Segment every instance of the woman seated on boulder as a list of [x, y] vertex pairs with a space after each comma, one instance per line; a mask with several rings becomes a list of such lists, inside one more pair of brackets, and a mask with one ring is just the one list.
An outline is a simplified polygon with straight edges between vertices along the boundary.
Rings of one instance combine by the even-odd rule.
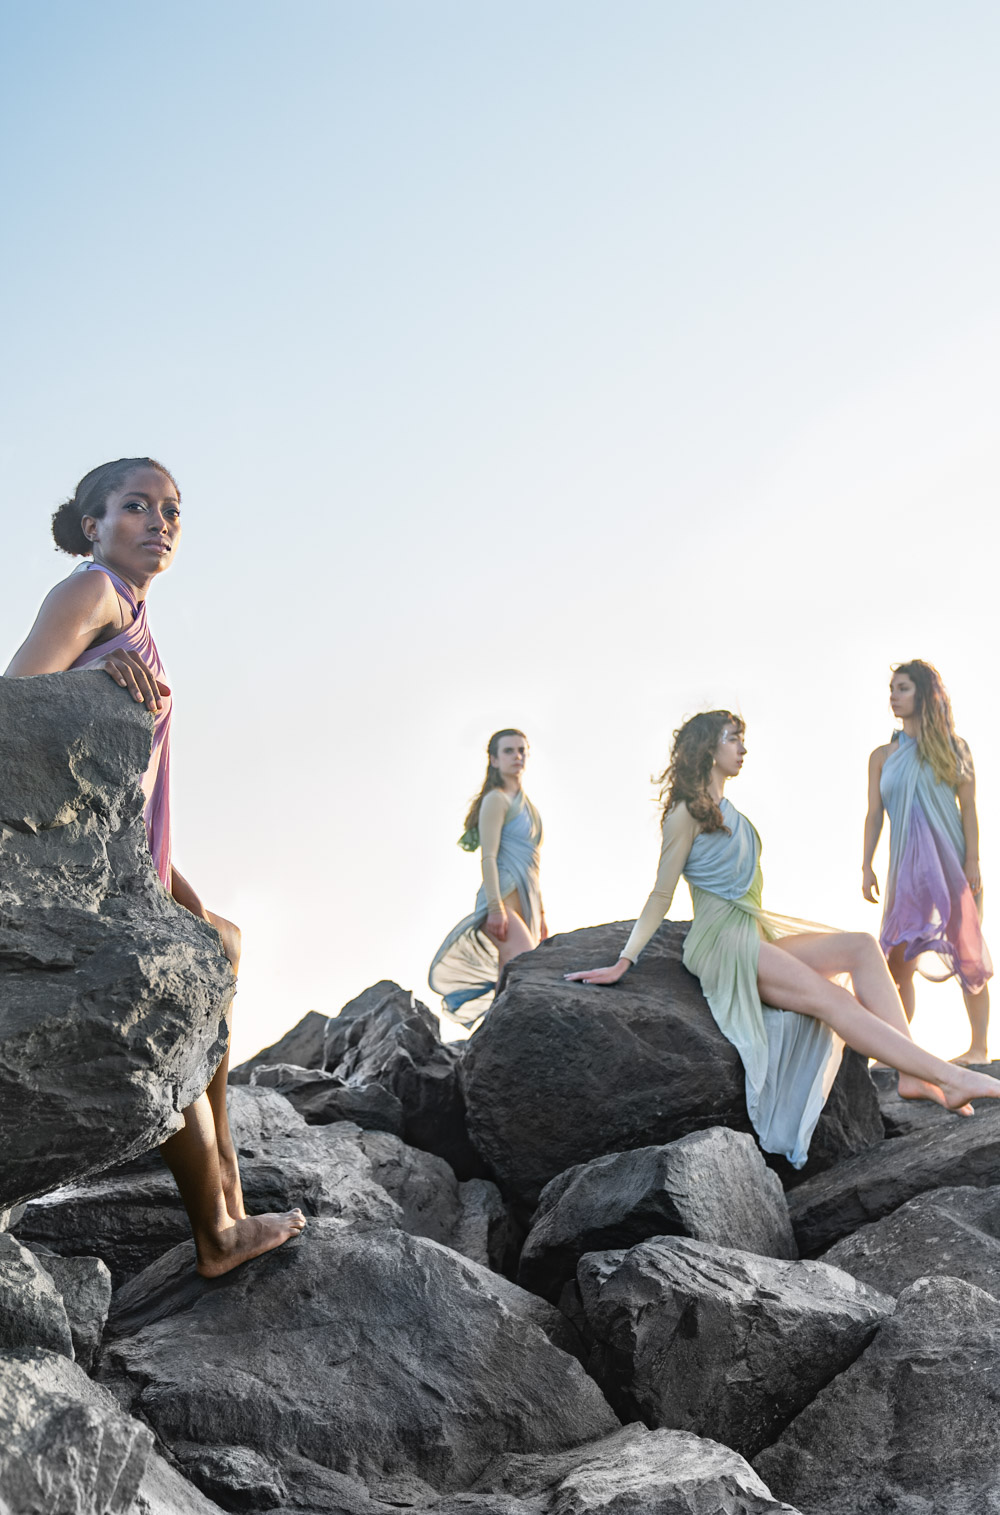
[[[665, 916], [682, 872], [691, 887], [694, 918], [683, 949], [683, 964], [698, 977], [717, 1025], [739, 1051], [745, 1070], [748, 1113], [764, 1150], [784, 1154], [796, 1168], [805, 1164], [811, 1136], [838, 1069], [844, 1043], [897, 1069], [901, 1097], [933, 1099], [963, 1116], [973, 1114], [969, 1099], [1000, 1096], [1000, 1081], [934, 1057], [913, 1042], [900, 1000], [878, 943], [865, 933], [846, 933], [769, 913], [761, 908], [760, 840], [752, 824], [724, 797], [724, 785], [740, 773], [745, 755], [743, 721], [728, 710], [698, 714], [675, 733], [668, 770], [662, 775], [663, 842], [656, 884], [616, 964], [565, 975], [569, 979], [600, 985], [614, 984], [628, 971]], [[834, 981], [838, 975], [850, 975], [853, 993]]]
[[483, 996], [493, 993], [505, 964], [518, 955], [531, 950], [548, 935], [539, 886], [539, 851], [542, 840], [542, 820], [522, 788], [522, 777], [528, 754], [528, 741], [520, 730], [509, 728], [494, 733], [489, 740], [486, 775], [480, 792], [470, 806], [459, 845], [468, 851], [482, 850], [482, 881], [473, 912], [454, 927], [436, 953], [429, 972], [430, 989], [442, 996], [442, 1012], [461, 1025], [471, 1026], [484, 1015]]
[[[53, 517], [52, 532], [61, 551], [88, 559], [48, 593], [28, 637], [6, 671], [13, 678], [81, 669], [102, 669], [154, 715], [151, 762], [143, 780], [146, 828], [153, 865], [176, 902], [213, 925], [236, 974], [239, 965], [240, 933], [236, 925], [206, 909], [194, 889], [172, 864], [169, 801], [169, 750], [172, 697], [165, 671], [147, 623], [146, 596], [154, 580], [170, 566], [181, 534], [179, 491], [169, 471], [150, 458], [129, 458], [107, 463], [88, 473]], [[247, 1217], [244, 1207], [237, 1160], [226, 1110], [228, 1050], [206, 1092], [184, 1112], [184, 1127], [160, 1148], [175, 1178], [192, 1225], [200, 1274], [214, 1277], [276, 1247], [302, 1230], [306, 1220], [300, 1210]]]

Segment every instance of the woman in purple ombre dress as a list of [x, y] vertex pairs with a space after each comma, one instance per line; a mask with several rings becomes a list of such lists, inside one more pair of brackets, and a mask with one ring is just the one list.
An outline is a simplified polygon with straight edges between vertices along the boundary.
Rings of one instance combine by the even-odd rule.
[[[144, 815], [153, 866], [177, 903], [212, 924], [235, 973], [239, 966], [240, 932], [230, 921], [206, 909], [194, 889], [172, 864], [169, 793], [171, 687], [147, 622], [146, 598], [153, 581], [170, 566], [180, 537], [180, 495], [173, 477], [151, 458], [128, 458], [105, 464], [87, 474], [52, 519], [53, 536], [59, 549], [88, 560], [48, 593], [29, 635], [7, 669], [7, 677], [24, 677], [86, 669], [102, 670], [154, 715], [151, 761], [141, 783], [146, 797]], [[200, 1274], [213, 1278], [299, 1234], [306, 1221], [300, 1210], [250, 1217], [245, 1213], [236, 1154], [226, 1112], [228, 1051], [205, 1093], [184, 1112], [184, 1126], [160, 1148], [175, 1178], [192, 1225]]]
[[982, 1064], [988, 1061], [989, 980], [993, 969], [981, 929], [982, 897], [974, 768], [968, 746], [955, 732], [950, 701], [938, 671], [920, 659], [896, 667], [890, 685], [890, 706], [903, 728], [871, 755], [869, 767], [869, 804], [865, 827], [863, 895], [875, 904], [879, 887], [871, 865], [886, 811], [890, 821], [890, 861], [880, 940], [909, 1020], [914, 1012], [914, 972], [937, 982], [954, 976], [961, 986], [971, 1029], [970, 1047], [954, 1062]]

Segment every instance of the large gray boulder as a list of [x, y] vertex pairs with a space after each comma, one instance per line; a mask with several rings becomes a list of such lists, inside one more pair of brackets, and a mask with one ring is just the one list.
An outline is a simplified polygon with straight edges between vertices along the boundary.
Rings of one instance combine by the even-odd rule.
[[51, 1277], [31, 1252], [7, 1233], [0, 1233], [0, 1350], [43, 1348], [73, 1358], [74, 1350], [70, 1325], [64, 1302]]
[[823, 1252], [843, 1237], [893, 1211], [918, 1194], [938, 1188], [971, 1186], [983, 1188], [995, 1185], [1000, 1174], [1000, 1120], [988, 1107], [996, 1102], [983, 1101], [973, 1117], [948, 1116], [948, 1123], [892, 1139], [804, 1182], [788, 1195], [791, 1217], [801, 1253], [809, 1257]]
[[576, 1360], [554, 1347], [536, 1322], [538, 1301], [446, 1248], [392, 1229], [362, 1233], [339, 1221], [311, 1220], [303, 1236], [215, 1281], [202, 1280], [191, 1268], [185, 1246], [118, 1291], [106, 1334], [99, 1375], [129, 1409], [145, 1418], [167, 1446], [190, 1442], [194, 1426], [203, 1447], [252, 1447], [291, 1487], [298, 1475], [287, 1459], [290, 1450], [318, 1467], [375, 1483], [386, 1477], [413, 1477], [440, 1491], [467, 1489], [501, 1451], [556, 1451], [594, 1440], [617, 1428], [617, 1419]]
[[1000, 1510], [1000, 1301], [957, 1279], [921, 1279], [901, 1294], [895, 1314], [883, 1323], [871, 1344], [853, 1365], [837, 1376], [754, 1463], [772, 1490], [814, 1515], [869, 1515], [876, 1509], [900, 1515], [981, 1515]]
[[356, 1086], [337, 1074], [281, 1063], [254, 1067], [251, 1075], [253, 1087], [274, 1089], [286, 1098], [310, 1124], [326, 1124], [347, 1119], [365, 1129], [386, 1131], [401, 1137], [406, 1126], [402, 1104], [392, 1092], [377, 1083]]
[[85, 1371], [90, 1371], [98, 1351], [112, 1296], [112, 1284], [109, 1269], [99, 1258], [87, 1256], [61, 1256], [37, 1245], [30, 1249], [52, 1281], [64, 1305], [71, 1333], [74, 1358]]
[[[466, 1509], [469, 1515], [495, 1510], [500, 1515], [592, 1515], [798, 1515], [791, 1507], [775, 1499], [746, 1461], [729, 1448], [680, 1430], [653, 1430], [632, 1424], [587, 1447], [557, 1454], [504, 1454], [491, 1464], [475, 1486], [480, 1499], [451, 1503], [450, 1512]], [[491, 1494], [513, 1496], [511, 1503], [485, 1503]]]
[[[546, 1183], [569, 1168], [609, 1153], [668, 1143], [695, 1131], [718, 1125], [749, 1132], [743, 1068], [736, 1050], [717, 1029], [697, 981], [680, 963], [686, 926], [668, 922], [658, 931], [634, 969], [612, 989], [564, 982], [564, 972], [616, 959], [629, 930], [628, 922], [589, 928], [549, 939], [538, 950], [515, 959], [506, 969], [500, 995], [468, 1045], [462, 1067], [470, 1134], [503, 1192], [532, 1209]], [[837, 1079], [851, 1082], [851, 1102], [832, 1094], [812, 1142], [822, 1162], [836, 1161], [883, 1139], [875, 1087], [848, 1062]]]
[[146, 843], [139, 783], [151, 750], [151, 718], [101, 671], [0, 680], [0, 968], [0, 1210], [158, 1144], [179, 1127], [181, 1111], [204, 1090], [225, 1049], [224, 1018], [235, 983], [216, 931], [174, 903], [154, 874]]
[[325, 1041], [328, 1018], [316, 1011], [309, 1011], [295, 1026], [277, 1041], [242, 1063], [230, 1068], [228, 1078], [229, 1085], [245, 1085], [253, 1082], [253, 1072], [260, 1067], [286, 1063], [309, 1069], [323, 1069], [325, 1062]]
[[603, 1278], [582, 1261], [580, 1287], [592, 1349], [586, 1365], [623, 1419], [691, 1431], [753, 1458], [837, 1374], [858, 1357], [895, 1301], [824, 1263], [780, 1260], [682, 1238], [662, 1238], [636, 1246]]
[[845, 1237], [824, 1254], [823, 1260], [894, 1296], [923, 1276], [948, 1276], [960, 1279], [1000, 1298], [1000, 1186], [987, 1189], [966, 1187], [931, 1190], [914, 1198], [891, 1213]]
[[631, 1246], [652, 1236], [681, 1235], [775, 1257], [792, 1258], [798, 1256], [784, 1192], [778, 1178], [768, 1169], [754, 1141], [747, 1135], [719, 1127], [689, 1135], [667, 1145], [611, 1154], [571, 1169], [550, 1182], [543, 1191], [521, 1255], [518, 1282], [556, 1302], [583, 1253]]

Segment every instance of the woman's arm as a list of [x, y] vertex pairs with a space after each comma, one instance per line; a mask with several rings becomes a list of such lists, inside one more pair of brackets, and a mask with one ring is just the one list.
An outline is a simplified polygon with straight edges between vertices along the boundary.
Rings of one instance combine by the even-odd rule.
[[960, 809], [966, 850], [964, 871], [972, 893], [977, 896], [982, 889], [982, 882], [979, 855], [979, 829], [975, 793], [975, 773], [971, 753], [963, 741], [967, 777], [957, 787], [956, 792]]
[[[6, 677], [27, 677], [69, 670], [76, 659], [103, 635], [113, 635], [122, 629], [120, 601], [106, 573], [90, 572], [71, 576], [53, 588], [43, 602], [31, 631], [6, 670]], [[105, 671], [135, 699], [154, 711], [160, 708], [161, 701], [156, 680], [141, 658], [128, 649], [116, 649], [86, 666]]]
[[481, 804], [478, 822], [482, 857], [482, 874], [488, 909], [486, 928], [490, 935], [501, 941], [506, 940], [508, 927], [507, 913], [501, 896], [498, 863], [498, 855], [502, 829], [510, 802], [503, 790], [494, 789], [485, 796]]
[[869, 762], [868, 789], [868, 807], [864, 829], [864, 842], [862, 892], [865, 900], [877, 904], [879, 892], [878, 883], [872, 867], [874, 855], [883, 826], [884, 810], [880, 788], [880, 780], [887, 749], [883, 746], [872, 752]]
[[699, 828], [697, 822], [690, 816], [686, 804], [681, 803], [670, 812], [663, 822], [661, 851], [656, 879], [652, 890], [617, 963], [610, 967], [586, 970], [564, 976], [570, 981], [579, 980], [597, 984], [612, 984], [618, 981], [637, 958], [665, 917]]

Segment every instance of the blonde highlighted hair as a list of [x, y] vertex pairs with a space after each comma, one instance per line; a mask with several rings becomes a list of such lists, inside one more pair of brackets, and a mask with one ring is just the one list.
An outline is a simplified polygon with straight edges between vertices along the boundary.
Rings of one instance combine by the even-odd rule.
[[920, 730], [917, 742], [919, 755], [930, 766], [937, 781], [955, 787], [972, 775], [972, 764], [966, 745], [956, 734], [950, 699], [939, 672], [927, 662], [919, 659], [893, 666], [893, 673], [903, 674], [912, 680], [916, 691], [914, 715], [920, 720]]

